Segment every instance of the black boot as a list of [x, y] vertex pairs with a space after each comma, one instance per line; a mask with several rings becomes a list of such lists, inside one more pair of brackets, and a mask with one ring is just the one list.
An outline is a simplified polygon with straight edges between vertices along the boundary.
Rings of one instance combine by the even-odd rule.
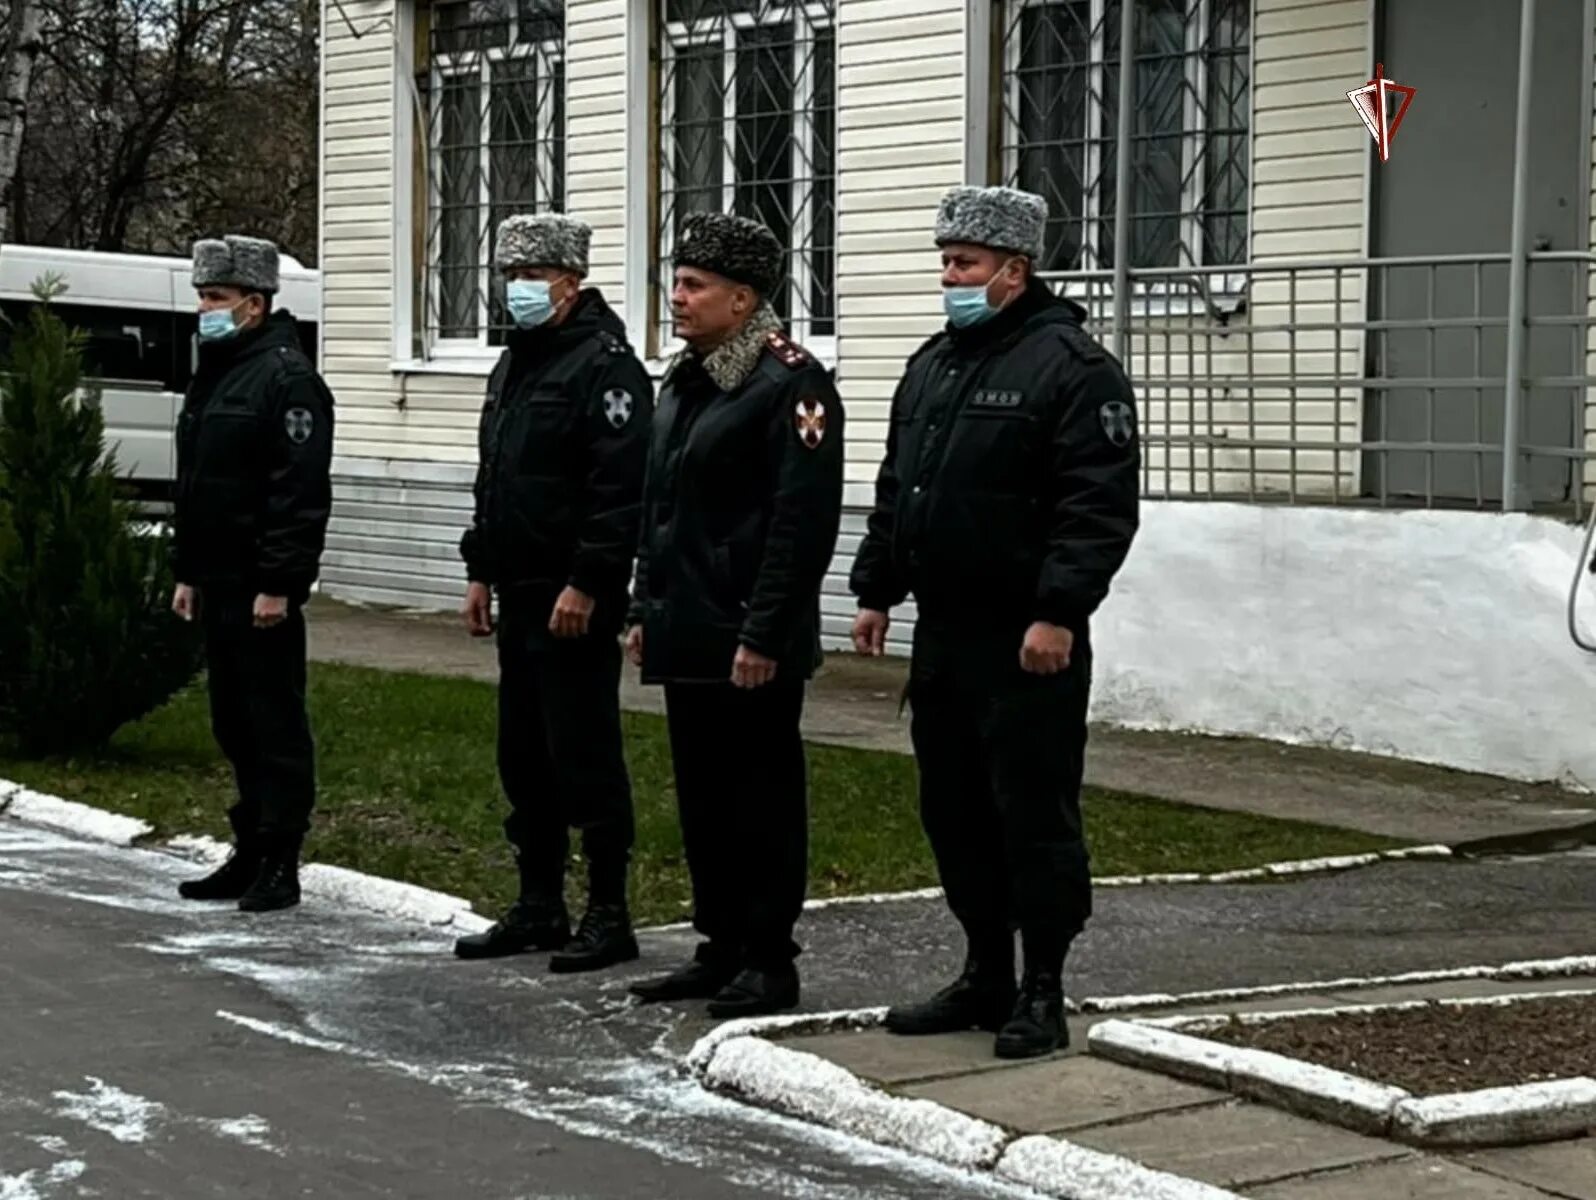
[[523, 899], [515, 902], [501, 919], [484, 932], [459, 938], [455, 943], [454, 954], [463, 959], [483, 959], [501, 957], [529, 950], [552, 950], [566, 945], [571, 937], [568, 914], [562, 901]]
[[266, 847], [263, 852], [259, 872], [251, 885], [239, 900], [239, 911], [261, 913], [285, 909], [300, 904], [301, 894], [298, 873], [299, 848], [297, 844], [285, 842]]
[[1012, 949], [1006, 956], [998, 948], [984, 955], [972, 951], [959, 978], [923, 1002], [892, 1007], [886, 1015], [885, 1026], [889, 1032], [904, 1036], [936, 1035], [976, 1029], [997, 1032], [1009, 1018], [1015, 1002], [1016, 990], [1013, 973]]
[[237, 901], [244, 895], [259, 874], [261, 861], [259, 851], [248, 842], [239, 842], [225, 862], [213, 872], [203, 878], [185, 881], [179, 884], [178, 891], [182, 898], [198, 901]]
[[717, 996], [738, 974], [737, 956], [712, 943], [699, 945], [692, 962], [667, 975], [633, 984], [628, 990], [646, 1004], [684, 1000], [709, 999]]
[[717, 1018], [738, 1018], [775, 1013], [796, 1007], [800, 998], [800, 982], [796, 967], [789, 962], [767, 967], [750, 967], [742, 971], [715, 996], [708, 1005], [708, 1014]]
[[606, 904], [589, 904], [574, 938], [567, 943], [562, 951], [552, 956], [549, 965], [553, 973], [570, 973], [597, 970], [639, 958], [639, 948], [632, 930], [627, 909], [624, 905]]
[[1064, 1017], [1061, 977], [1057, 972], [1027, 970], [1011, 1015], [998, 1033], [995, 1042], [995, 1053], [998, 1058], [1013, 1059], [1039, 1057], [1067, 1047], [1070, 1039]]

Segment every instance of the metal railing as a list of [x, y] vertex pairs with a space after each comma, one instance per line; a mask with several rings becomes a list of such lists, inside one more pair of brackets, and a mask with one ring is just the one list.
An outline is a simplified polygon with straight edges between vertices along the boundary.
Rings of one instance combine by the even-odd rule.
[[[1509, 338], [1510, 254], [1309, 261], [1182, 269], [1132, 269], [1123, 330], [1116, 330], [1113, 271], [1045, 275], [1050, 285], [1087, 307], [1089, 328], [1111, 349], [1120, 347], [1137, 392], [1143, 431], [1144, 493], [1150, 497], [1435, 508], [1529, 509], [1581, 516], [1596, 492], [1596, 349], [1591, 338], [1594, 254], [1545, 252], [1528, 255], [1524, 328], [1519, 338]], [[1522, 377], [1516, 430], [1506, 425], [1510, 345], [1521, 354]], [[1516, 503], [1502, 505], [1505, 454], [1515, 455]]]

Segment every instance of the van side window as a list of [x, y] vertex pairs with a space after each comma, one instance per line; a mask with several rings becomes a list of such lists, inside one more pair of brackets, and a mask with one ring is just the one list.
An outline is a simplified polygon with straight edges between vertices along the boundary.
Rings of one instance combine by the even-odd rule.
[[53, 307], [60, 318], [83, 335], [84, 375], [88, 380], [134, 382], [158, 385], [167, 390], [177, 390], [177, 382], [174, 376], [174, 319], [172, 313], [126, 308], [115, 309], [57, 302]]

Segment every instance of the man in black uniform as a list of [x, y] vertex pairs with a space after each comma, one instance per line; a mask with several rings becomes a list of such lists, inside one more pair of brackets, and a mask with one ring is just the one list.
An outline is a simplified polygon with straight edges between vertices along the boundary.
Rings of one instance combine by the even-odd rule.
[[199, 296], [199, 362], [179, 419], [173, 610], [183, 619], [203, 622], [213, 732], [235, 772], [239, 798], [228, 814], [235, 836], [232, 855], [214, 874], [179, 885], [181, 896], [198, 900], [236, 900], [243, 911], [265, 912], [299, 903], [298, 858], [315, 799], [314, 747], [306, 710], [306, 635], [302, 608], [318, 575], [331, 503], [330, 467], [333, 438], [333, 397], [303, 352], [293, 315], [271, 303], [278, 288], [278, 251], [270, 241], [233, 236], [195, 243], [191, 278]]
[[[624, 325], [597, 289], [584, 289], [591, 237], [589, 226], [566, 215], [509, 217], [498, 228], [494, 260], [505, 274], [507, 306], [516, 326], [488, 383], [481, 423], [474, 520], [460, 542], [470, 586], [462, 611], [473, 636], [494, 633], [491, 591], [498, 591], [499, 771], [512, 810], [504, 826], [519, 863], [520, 897], [491, 929], [455, 943], [461, 958], [494, 957], [530, 949], [560, 949], [549, 966], [560, 973], [598, 969], [639, 956], [628, 912], [626, 880], [634, 830], [631, 790], [623, 752], [619, 699], [622, 629], [635, 546], [653, 392], [644, 368], [627, 344]], [[570, 827], [580, 828], [589, 877], [588, 907], [573, 938], [564, 896]]]
[[646, 682], [664, 684], [682, 834], [694, 889], [694, 926], [705, 938], [692, 962], [673, 974], [632, 987], [645, 1002], [707, 998], [712, 1016], [743, 1016], [795, 1007], [800, 996], [792, 932], [802, 909], [807, 879], [806, 761], [799, 727], [806, 682], [820, 662], [819, 595], [839, 530], [843, 476], [843, 411], [829, 372], [786, 336], [768, 299], [783, 282], [783, 248], [765, 225], [729, 215], [698, 214], [685, 219], [674, 255], [672, 309], [677, 332], [689, 348], [672, 365], [662, 388], [651, 442], [628, 652]]
[[[927, 1034], [979, 1027], [995, 1031], [999, 1057], [1047, 1054], [1065, 1041], [1061, 980], [1066, 951], [1091, 914], [1091, 886], [1079, 804], [1091, 670], [1089, 620], [1126, 557], [1138, 524], [1138, 448], [1133, 392], [1118, 363], [1082, 329], [1083, 309], [1054, 295], [1030, 273], [1041, 248], [1047, 208], [1040, 197], [1006, 188], [956, 188], [944, 198], [936, 224], [948, 325], [911, 358], [895, 397], [874, 507], [850, 580], [860, 605], [853, 637], [861, 653], [882, 654], [890, 609], [912, 592], [918, 605], [909, 688], [922, 817], [951, 909], [968, 938], [962, 977], [927, 1002], [890, 1009], [886, 1026], [899, 1034]], [[1018, 925], [1024, 957], [1023, 979], [1016, 989], [1013, 929]]]

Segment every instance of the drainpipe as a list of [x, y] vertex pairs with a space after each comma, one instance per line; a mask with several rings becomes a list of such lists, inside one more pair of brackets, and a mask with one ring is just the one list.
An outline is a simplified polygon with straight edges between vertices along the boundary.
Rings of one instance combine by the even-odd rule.
[[1116, 158], [1116, 201], [1114, 227], [1113, 323], [1116, 355], [1128, 369], [1130, 350], [1128, 319], [1130, 291], [1130, 212], [1132, 201], [1131, 149], [1134, 55], [1134, 24], [1136, 0], [1122, 0], [1121, 13]]
[[1514, 162], [1504, 416], [1502, 480], [1503, 511], [1519, 511], [1528, 507], [1527, 489], [1519, 480], [1522, 408], [1527, 347], [1528, 220], [1530, 112], [1535, 21], [1537, 0], [1521, 0], [1521, 13]]

